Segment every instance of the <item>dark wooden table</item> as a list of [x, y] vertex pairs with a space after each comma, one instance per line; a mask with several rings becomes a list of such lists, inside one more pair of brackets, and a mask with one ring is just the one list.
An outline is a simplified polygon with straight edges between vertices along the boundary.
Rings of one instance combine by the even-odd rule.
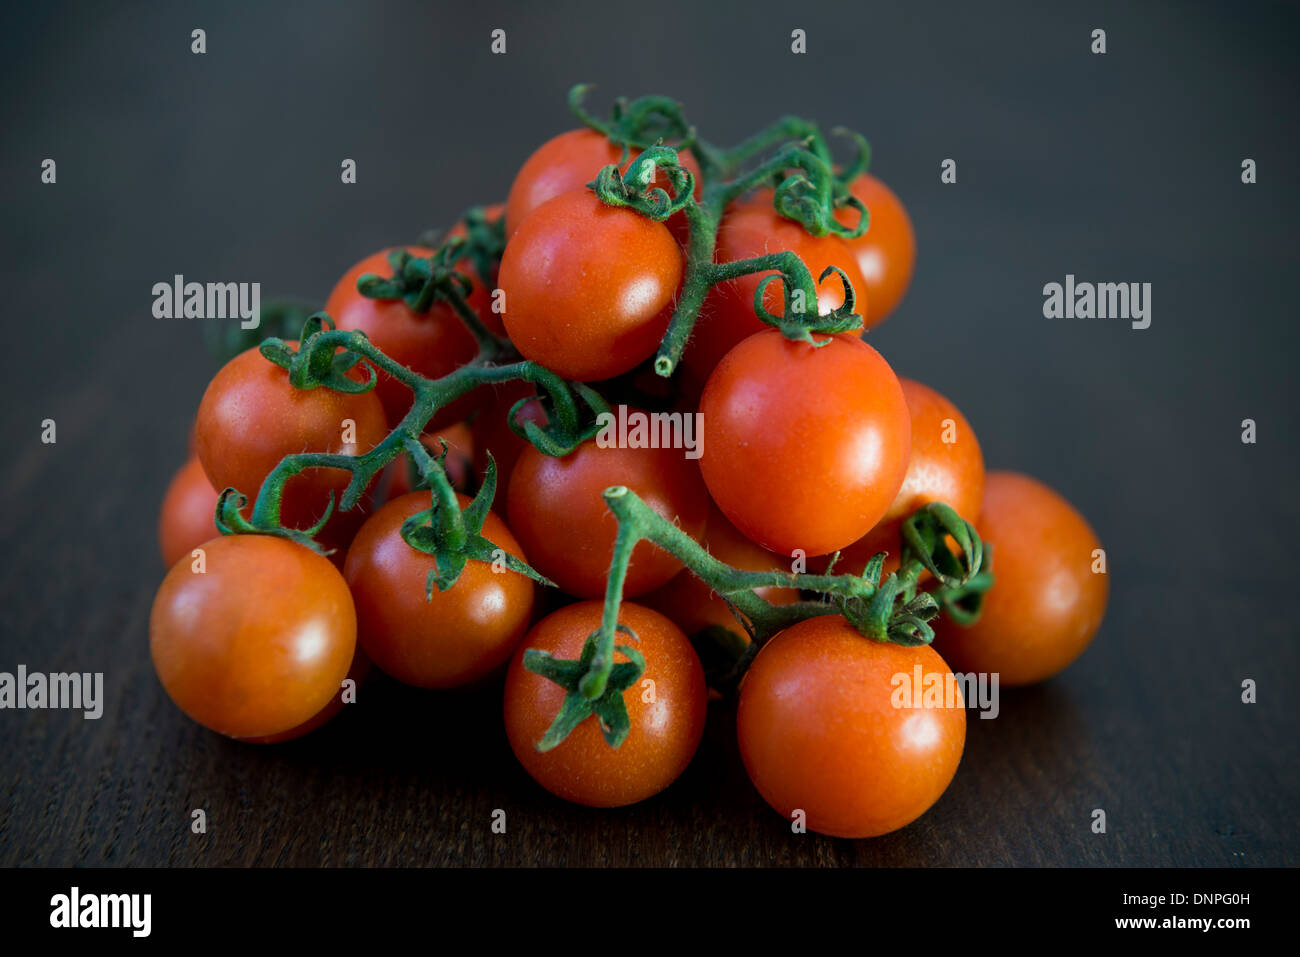
[[[740, 24], [706, 10], [668, 53], [670, 25], [695, 5], [638, 18], [634, 41], [570, 8], [511, 14], [414, 6], [377, 18], [331, 4], [254, 9], [37, 7], [7, 13], [0, 46], [7, 117], [3, 127], [6, 397], [0, 416], [9, 444], [0, 490], [0, 670], [104, 671], [107, 705], [98, 722], [67, 712], [0, 711], [0, 865], [1295, 865], [1298, 855], [1296, 554], [1296, 218], [1295, 8], [1172, 5], [876, 11], [848, 4], [801, 6], [810, 55], [788, 53], [789, 15], [753, 3]], [[875, 167], [912, 209], [921, 248], [915, 283], [902, 309], [872, 339], [901, 372], [934, 384], [960, 404], [978, 431], [990, 466], [1031, 471], [1064, 492], [1096, 526], [1111, 558], [1112, 602], [1096, 644], [1069, 672], [1041, 687], [1003, 694], [997, 720], [970, 720], [966, 752], [953, 785], [929, 814], [897, 834], [859, 843], [795, 834], [751, 789], [735, 751], [733, 714], [715, 705], [697, 761], [667, 793], [634, 808], [599, 813], [555, 801], [521, 772], [504, 741], [497, 686], [455, 696], [416, 692], [381, 678], [332, 726], [296, 744], [264, 749], [226, 741], [192, 724], [165, 698], [149, 663], [146, 619], [162, 570], [154, 542], [155, 511], [211, 368], [197, 322], [152, 319], [150, 286], [176, 274], [320, 296], [351, 261], [503, 193], [531, 146], [570, 124], [561, 103], [569, 83], [597, 79], [604, 94], [676, 94], [711, 140], [734, 141], [784, 111], [863, 129], [876, 145]], [[1154, 283], [1153, 327], [1042, 318], [1042, 286], [1065, 277]], [[508, 28], [509, 54], [488, 54], [488, 30]], [[1108, 29], [1108, 54], [1088, 53], [1092, 27]], [[358, 160], [358, 185], [338, 183], [342, 158]], [[189, 31], [208, 29], [208, 54], [189, 53]], [[39, 183], [39, 161], [57, 158], [58, 184]], [[939, 163], [958, 159], [958, 184], [940, 184]], [[1240, 443], [1241, 419], [1258, 420], [1258, 444]], [[1243, 157], [1258, 161], [1259, 183], [1239, 182]], [[57, 445], [38, 442], [43, 418], [58, 422]], [[1259, 682], [1258, 704], [1240, 702], [1244, 678]], [[1107, 833], [1090, 831], [1093, 809], [1107, 811]], [[208, 815], [207, 834], [190, 833], [195, 808]], [[491, 832], [493, 810], [507, 811], [507, 834]]]

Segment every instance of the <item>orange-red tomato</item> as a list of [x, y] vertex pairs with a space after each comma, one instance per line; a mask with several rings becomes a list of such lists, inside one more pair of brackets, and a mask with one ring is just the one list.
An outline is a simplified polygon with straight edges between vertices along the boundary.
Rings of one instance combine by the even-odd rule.
[[[583, 128], [559, 134], [538, 148], [528, 159], [515, 177], [506, 204], [506, 236], [511, 237], [531, 212], [555, 196], [583, 188], [595, 179], [603, 167], [620, 163], [623, 148], [612, 145], [604, 135], [594, 130]], [[665, 221], [674, 235], [683, 244], [690, 233], [685, 215], [679, 212]], [[679, 152], [679, 163], [695, 175], [695, 199], [700, 197], [702, 180], [697, 162], [689, 152]], [[672, 195], [668, 177], [661, 171], [656, 178], [656, 185]], [[623, 173], [640, 151], [629, 148], [627, 161], [622, 165]]]
[[[852, 252], [865, 282], [866, 309], [858, 311], [865, 317], [865, 328], [871, 328], [884, 320], [898, 305], [908, 288], [914, 269], [916, 249], [913, 227], [906, 209], [893, 191], [878, 179], [868, 174], [863, 174], [850, 185], [850, 192], [864, 203], [870, 213], [868, 230], [857, 238], [845, 241]], [[837, 210], [837, 218], [846, 225], [856, 224], [857, 211], [850, 209]]]
[[183, 559], [168, 572], [155, 598], [149, 622], [152, 659], [161, 683], [174, 702], [195, 721], [224, 735], [241, 738], [277, 735], [310, 720], [329, 704], [352, 664], [356, 643], [356, 618], [351, 594], [338, 570], [325, 558], [284, 538], [256, 535], [218, 537], [203, 544], [203, 571], [196, 570], [195, 560]]
[[918, 509], [931, 502], [944, 502], [969, 521], [974, 522], [979, 513], [984, 492], [985, 470], [981, 449], [972, 427], [955, 405], [940, 393], [918, 382], [899, 377], [911, 419], [911, 452], [906, 474], [901, 487], [882, 519], [866, 536], [844, 549], [835, 570], [840, 573], [859, 573], [874, 554], [883, 551], [888, 553], [885, 574], [898, 568], [902, 522]]
[[[712, 626], [724, 628], [747, 642], [749, 637], [745, 627], [738, 621], [725, 600], [689, 569], [684, 569], [665, 585], [641, 597], [639, 601], [672, 619], [687, 635], [694, 635]], [[711, 508], [702, 542], [713, 557], [735, 568], [747, 571], [792, 571], [792, 561], [765, 549], [745, 537], [715, 508]], [[771, 586], [754, 589], [757, 595], [776, 605], [790, 604], [799, 600], [799, 589]]]
[[988, 473], [982, 509], [976, 528], [984, 541], [992, 545], [994, 585], [985, 596], [981, 618], [968, 629], [943, 618], [935, 622], [935, 647], [960, 671], [998, 673], [1002, 687], [1029, 685], [1054, 676], [1076, 660], [1096, 635], [1105, 611], [1109, 589], [1107, 572], [1093, 570], [1100, 558], [1093, 553], [1101, 548], [1096, 535], [1083, 517], [1058, 493], [1031, 477], [1011, 472]]
[[[418, 491], [386, 504], [359, 529], [346, 558], [345, 576], [355, 599], [359, 640], [364, 651], [382, 671], [405, 683], [425, 688], [444, 689], [468, 684], [485, 676], [504, 663], [528, 627], [534, 599], [532, 580], [512, 570], [495, 571], [492, 562], [469, 560], [454, 585], [445, 591], [434, 590], [431, 600], [426, 600], [426, 578], [435, 565], [434, 557], [413, 549], [399, 535], [404, 520], [431, 507], [431, 493]], [[508, 553], [526, 562], [523, 550], [502, 521], [490, 512], [481, 535]], [[470, 500], [461, 494], [458, 498], [463, 509]]]
[[[715, 260], [720, 263], [747, 259], [784, 251], [794, 251], [809, 269], [815, 283], [826, 266], [839, 266], [848, 277], [856, 296], [855, 312], [866, 315], [866, 282], [858, 269], [857, 261], [843, 239], [832, 235], [813, 237], [801, 225], [778, 214], [772, 206], [773, 190], [765, 189], [733, 205], [724, 216], [718, 232]], [[769, 328], [754, 314], [755, 293], [763, 277], [779, 275], [774, 271], [746, 275], [711, 288], [682, 360], [691, 376], [698, 379], [706, 378], [726, 353], [746, 337]], [[817, 286], [817, 314], [826, 314], [843, 305], [843, 282], [834, 273]], [[763, 303], [768, 312], [778, 316], [784, 314], [785, 300], [782, 282], [775, 280], [766, 287]]]
[[822, 346], [788, 340], [777, 330], [770, 329], [747, 338], [724, 357], [707, 382], [700, 402], [704, 439], [701, 469], [712, 498], [741, 533], [775, 552], [788, 555], [801, 548], [809, 557], [841, 549], [862, 537], [884, 516], [903, 482], [911, 447], [910, 419], [902, 389], [887, 362], [875, 350], [853, 334], [834, 336]]
[[346, 704], [353, 703], [357, 700], [349, 695], [349, 690], [354, 692], [364, 681], [372, 669], [371, 663], [358, 644], [354, 652], [353, 660], [345, 678], [337, 692], [325, 707], [313, 717], [293, 728], [278, 734], [258, 737], [240, 738], [241, 741], [254, 744], [276, 744], [298, 739], [325, 725], [340, 713]]
[[[594, 439], [586, 441], [567, 457], [553, 459], [530, 445], [522, 451], [511, 478], [508, 505], [509, 522], [536, 569], [571, 595], [588, 598], [604, 595], [618, 527], [617, 519], [607, 509], [602, 494], [605, 489], [619, 484], [634, 491], [657, 513], [676, 522], [690, 535], [698, 539], [708, 518], [707, 498], [695, 461], [686, 458], [682, 449], [599, 447]], [[684, 567], [673, 555], [644, 540], [633, 549], [624, 585], [624, 595], [632, 598], [663, 585]]]
[[214, 516], [219, 494], [211, 485], [197, 457], [191, 457], [174, 476], [167, 489], [161, 506], [158, 530], [159, 546], [164, 565], [169, 568], [195, 548], [219, 534], [215, 524]]
[[668, 325], [683, 272], [683, 250], [665, 226], [627, 208], [604, 205], [589, 189], [561, 194], [538, 207], [520, 225], [508, 243], [501, 262], [499, 282], [505, 297], [504, 323], [511, 340], [524, 357], [540, 363], [565, 378], [587, 381], [606, 379], [628, 371], [654, 353]]
[[[370, 299], [357, 291], [357, 280], [367, 272], [390, 278], [393, 272], [386, 249], [362, 259], [345, 273], [331, 292], [325, 308], [340, 329], [362, 331], [388, 357], [426, 378], [441, 378], [474, 359], [479, 349], [475, 338], [449, 304], [437, 299], [426, 313], [415, 313], [401, 300]], [[396, 424], [410, 409], [414, 398], [407, 387], [379, 369], [376, 391], [390, 426]], [[472, 392], [439, 410], [428, 426], [430, 432], [465, 419], [476, 404]], [[491, 315], [490, 290], [476, 283], [466, 301], [482, 318]], [[415, 246], [405, 248], [414, 256], [429, 256], [433, 250]]]
[[[947, 681], [951, 669], [929, 646], [904, 647], [863, 638], [840, 615], [808, 619], [784, 630], [761, 649], [743, 679], [737, 715], [738, 743], [748, 774], [765, 801], [789, 820], [802, 810], [809, 830], [836, 837], [863, 838], [884, 834], [907, 825], [931, 807], [952, 781], [964, 747], [966, 719], [960, 689]], [[922, 697], [928, 682], [955, 696]], [[914, 686], [919, 669], [921, 686]]]
[[[388, 435], [383, 410], [374, 393], [347, 394], [323, 387], [303, 390], [291, 387], [287, 371], [264, 358], [255, 347], [231, 359], [215, 376], [203, 396], [197, 416], [197, 454], [214, 489], [233, 487], [254, 501], [266, 476], [289, 454], [308, 452], [358, 456], [370, 450]], [[336, 505], [352, 474], [344, 470], [312, 468], [289, 479], [284, 485], [281, 515], [282, 525], [302, 529], [310, 527], [324, 514], [332, 491]], [[345, 545], [364, 517], [359, 507], [347, 512], [335, 512], [319, 539], [332, 546]]]
[[528, 633], [511, 663], [506, 677], [504, 708], [506, 728], [511, 747], [527, 772], [548, 791], [567, 800], [593, 807], [621, 807], [647, 799], [670, 785], [688, 765], [701, 740], [706, 714], [706, 690], [703, 670], [692, 646], [680, 629], [661, 614], [633, 603], [623, 602], [618, 621], [636, 632], [637, 642], [620, 633], [616, 643], [634, 646], [645, 658], [645, 673], [623, 694], [630, 721], [630, 733], [617, 749], [609, 747], [594, 717], [584, 720], [556, 747], [542, 754], [536, 747], [559, 711], [566, 692], [557, 684], [523, 668], [523, 652], [534, 647], [558, 658], [577, 660], [587, 637], [601, 627], [602, 603], [590, 600], [565, 607], [544, 618]]

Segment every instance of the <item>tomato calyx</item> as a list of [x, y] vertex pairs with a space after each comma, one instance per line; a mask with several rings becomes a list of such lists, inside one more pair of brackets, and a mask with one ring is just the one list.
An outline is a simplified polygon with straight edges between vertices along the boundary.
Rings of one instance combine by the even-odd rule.
[[278, 501], [277, 506], [277, 520], [260, 524], [245, 518], [242, 511], [249, 500], [235, 488], [226, 488], [219, 495], [214, 518], [214, 522], [218, 532], [225, 536], [252, 534], [273, 536], [287, 539], [322, 555], [329, 555], [334, 550], [324, 548], [315, 539], [333, 515], [335, 508], [334, 495], [331, 491], [324, 515], [310, 528], [301, 530], [282, 526], [278, 521]]
[[[620, 644], [613, 648], [629, 660], [610, 664], [599, 689], [590, 688], [590, 677], [602, 643], [602, 630], [587, 637], [578, 660], [559, 659], [544, 651], [529, 648], [523, 655], [523, 664], [526, 669], [554, 682], [567, 691], [559, 712], [535, 749], [545, 753], [557, 746], [583, 721], [592, 716], [596, 718], [606, 741], [612, 748], [618, 748], [626, 738], [631, 726], [623, 693], [637, 682], [645, 670], [645, 658], [633, 647]], [[637, 640], [635, 631], [619, 623], [613, 630]]]
[[404, 249], [393, 250], [386, 256], [394, 274], [390, 278], [369, 272], [357, 278], [357, 291], [364, 297], [380, 300], [400, 300], [415, 314], [426, 314], [438, 300], [447, 303], [475, 337], [481, 349], [493, 358], [515, 353], [509, 341], [490, 331], [466, 300], [473, 288], [473, 281], [456, 268], [467, 249], [467, 241], [460, 237], [451, 237], [430, 256], [416, 256]]
[[[623, 174], [616, 163], [602, 168], [596, 179], [588, 185], [606, 205], [629, 207], [645, 217], [662, 222], [694, 202], [695, 177], [693, 173], [678, 163], [678, 151], [670, 146], [657, 145], [641, 152]], [[660, 170], [666, 175], [672, 190], [671, 194], [655, 184]]]
[[611, 107], [609, 120], [600, 120], [587, 111], [584, 105], [587, 93], [594, 88], [594, 84], [577, 84], [570, 89], [567, 100], [570, 111], [586, 126], [604, 135], [613, 145], [642, 149], [671, 138], [678, 150], [691, 149], [696, 139], [696, 130], [687, 121], [680, 103], [668, 97], [660, 96], [645, 96], [630, 101], [624, 97], [616, 98]]
[[401, 527], [401, 538], [413, 549], [432, 556], [436, 562], [426, 578], [426, 600], [431, 602], [434, 590], [445, 591], [455, 585], [467, 562], [471, 560], [487, 562], [521, 574], [543, 585], [555, 587], [554, 583], [497, 544], [486, 539], [481, 533], [490, 512], [497, 486], [497, 469], [490, 453], [488, 465], [481, 488], [467, 507], [460, 509], [457, 495], [446, 474], [444, 463], [448, 450], [446, 442], [442, 441], [442, 453], [434, 459], [420, 441], [407, 438], [407, 449], [422, 478], [429, 483], [432, 498], [431, 507], [406, 518]]
[[[465, 211], [460, 221], [464, 228], [464, 236], [453, 250], [452, 263], [468, 260], [480, 277], [490, 277], [496, 274], [506, 243], [504, 212], [492, 218], [487, 207], [475, 206]], [[436, 250], [450, 243], [446, 229], [429, 229], [422, 234], [417, 245]]]
[[600, 432], [600, 416], [610, 414], [610, 406], [601, 395], [584, 383], [574, 381], [566, 384], [576, 393], [586, 407], [585, 411], [573, 406], [557, 407], [553, 394], [547, 393], [540, 397], [545, 417], [545, 424], [539, 425], [531, 419], [520, 419], [518, 413], [535, 397], [527, 396], [517, 401], [507, 413], [507, 424], [513, 433], [529, 442], [545, 456], [563, 458]]

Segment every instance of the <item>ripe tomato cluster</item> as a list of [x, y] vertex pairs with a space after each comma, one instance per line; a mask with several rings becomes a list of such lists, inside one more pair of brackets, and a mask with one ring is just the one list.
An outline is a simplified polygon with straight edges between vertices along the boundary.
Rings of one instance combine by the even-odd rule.
[[[1003, 686], [1044, 680], [1069, 665], [1097, 632], [1107, 595], [1095, 533], [1065, 500], [1028, 476], [986, 471], [977, 438], [957, 406], [929, 386], [900, 377], [861, 335], [896, 308], [910, 280], [916, 248], [908, 215], [893, 191], [862, 170], [833, 167], [814, 126], [772, 128], [773, 154], [757, 170], [689, 135], [676, 149], [640, 143], [631, 123], [653, 111], [627, 108], [620, 123], [563, 132], [527, 158], [502, 204], [473, 211], [432, 245], [398, 245], [366, 256], [343, 274], [296, 346], [276, 339], [230, 357], [207, 386], [196, 415], [192, 459], [177, 473], [163, 501], [158, 540], [168, 571], [153, 606], [149, 642], [164, 689], [191, 718], [222, 734], [258, 744], [288, 740], [316, 729], [342, 710], [372, 666], [404, 684], [439, 690], [502, 679], [507, 740], [526, 771], [553, 795], [595, 807], [625, 806], [656, 794], [680, 776], [699, 746], [711, 697], [738, 697], [738, 750], [759, 794], [780, 813], [822, 834], [864, 838], [904, 827], [937, 801], [955, 774], [965, 739], [964, 701], [899, 701], [899, 676], [950, 679], [951, 668], [1000, 673]], [[615, 399], [641, 416], [699, 416], [699, 450], [598, 440], [594, 423]], [[539, 602], [538, 587], [556, 587], [563, 596]], [[613, 508], [631, 497], [643, 511]]]

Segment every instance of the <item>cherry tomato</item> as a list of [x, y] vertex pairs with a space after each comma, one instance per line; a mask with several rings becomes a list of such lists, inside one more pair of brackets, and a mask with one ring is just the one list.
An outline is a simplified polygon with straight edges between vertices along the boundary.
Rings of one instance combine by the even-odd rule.
[[[604, 595], [618, 527], [617, 520], [607, 509], [602, 494], [606, 488], [622, 484], [638, 494], [654, 511], [679, 524], [691, 536], [698, 539], [707, 522], [707, 497], [695, 462], [678, 449], [599, 447], [594, 439], [584, 443], [566, 458], [550, 458], [529, 445], [521, 454], [511, 478], [508, 505], [509, 522], [536, 569], [569, 594], [586, 598]], [[634, 597], [661, 586], [684, 568], [674, 556], [645, 540], [634, 548], [624, 584], [624, 595]]]
[[[504, 663], [528, 627], [534, 599], [532, 580], [510, 570], [495, 571], [492, 562], [469, 560], [454, 585], [445, 591], [434, 590], [431, 600], [426, 600], [427, 573], [435, 567], [435, 557], [415, 550], [400, 537], [404, 520], [431, 507], [431, 494], [420, 490], [385, 505], [359, 529], [346, 558], [345, 576], [355, 598], [359, 640], [364, 651], [380, 669], [402, 682], [424, 688], [444, 689], [472, 683]], [[506, 552], [526, 562], [523, 550], [503, 522], [491, 513], [482, 530], [483, 536]], [[470, 499], [458, 496], [463, 509]]]
[[[444, 301], [438, 299], [425, 314], [413, 312], [402, 300], [381, 300], [369, 298], [357, 291], [357, 279], [368, 272], [391, 278], [393, 271], [387, 257], [392, 250], [384, 250], [365, 258], [346, 272], [331, 293], [324, 309], [335, 321], [339, 329], [361, 331], [390, 358], [426, 378], [441, 378], [474, 359], [478, 351], [477, 341], [452, 307]], [[413, 396], [408, 388], [382, 371], [378, 371], [377, 393], [390, 426], [396, 425], [411, 408]], [[427, 427], [432, 432], [466, 418], [476, 405], [472, 393], [456, 400], [438, 412]], [[467, 300], [480, 316], [491, 315], [489, 290], [476, 283]], [[420, 247], [405, 247], [413, 256], [429, 256], [433, 251]]]
[[314, 717], [331, 702], [352, 662], [356, 644], [356, 619], [352, 597], [342, 576], [327, 559], [286, 539], [259, 535], [217, 537], [203, 544], [203, 571], [196, 571], [195, 560], [183, 559], [168, 572], [155, 598], [150, 619], [150, 646], [156, 671], [169, 696], [190, 718], [226, 736], [245, 738], [278, 735]]
[[[272, 363], [253, 348], [233, 358], [216, 374], [202, 398], [197, 419], [197, 454], [213, 488], [235, 487], [253, 502], [266, 476], [289, 454], [305, 452], [362, 455], [388, 435], [383, 410], [374, 393], [346, 394], [322, 387], [301, 391], [290, 386], [287, 371]], [[352, 474], [340, 469], [308, 469], [285, 482], [281, 514], [282, 525], [302, 529], [310, 527], [324, 514], [332, 491], [336, 505]], [[320, 539], [332, 545], [345, 545], [363, 518], [360, 507], [347, 512], [335, 512]]]
[[[684, 569], [664, 586], [643, 596], [640, 602], [669, 617], [689, 635], [694, 635], [712, 626], [724, 628], [748, 643], [749, 637], [745, 627], [738, 621], [725, 601], [689, 569]], [[735, 568], [747, 571], [792, 571], [791, 560], [767, 550], [746, 538], [715, 508], [711, 508], [702, 542], [713, 557]], [[755, 589], [757, 595], [776, 605], [790, 604], [799, 600], [799, 589], [772, 586]]]
[[701, 469], [712, 498], [743, 535], [784, 556], [800, 548], [809, 556], [835, 551], [859, 539], [885, 515], [905, 476], [911, 445], [911, 426], [904, 394], [888, 363], [870, 346], [852, 334], [834, 336], [822, 346], [788, 340], [773, 328], [746, 339], [725, 356], [707, 382], [700, 404], [704, 439]]
[[590, 191], [585, 189], [559, 195], [536, 208], [511, 237], [502, 258], [499, 281], [505, 296], [504, 326], [519, 352], [566, 378], [587, 381], [605, 379], [628, 371], [654, 353], [668, 325], [683, 271], [683, 252], [666, 227], [627, 208], [607, 206]]
[[518, 422], [531, 421], [540, 426], [546, 425], [547, 416], [532, 384], [516, 380], [496, 385], [485, 391], [484, 402], [472, 423], [474, 460], [476, 472], [481, 477], [486, 474], [489, 452], [496, 464], [498, 486], [495, 500], [503, 509], [508, 501], [509, 485], [514, 466], [523, 450], [529, 443], [515, 434], [508, 424], [507, 417], [516, 403], [522, 399], [532, 397], [520, 410]]
[[[725, 215], [719, 229], [715, 257], [717, 262], [731, 262], [783, 251], [795, 252], [807, 267], [815, 282], [826, 267], [833, 265], [845, 270], [856, 296], [855, 312], [866, 315], [866, 283], [857, 266], [857, 261], [843, 239], [832, 235], [813, 237], [801, 225], [778, 214], [772, 206], [773, 191], [768, 188], [734, 204]], [[692, 377], [703, 380], [731, 348], [750, 335], [770, 328], [754, 314], [754, 296], [762, 278], [779, 274], [773, 271], [747, 275], [711, 288], [682, 360]], [[843, 282], [833, 274], [817, 285], [817, 313], [824, 315], [843, 305]], [[775, 316], [784, 314], [785, 298], [781, 281], [770, 282], [764, 293], [764, 307]]]
[[[621, 162], [622, 147], [613, 145], [602, 133], [584, 127], [560, 134], [538, 148], [523, 165], [513, 182], [506, 205], [506, 236], [511, 237], [531, 212], [555, 196], [583, 188], [595, 179], [603, 167]], [[694, 197], [699, 200], [702, 180], [698, 164], [689, 151], [679, 152], [679, 163], [695, 175]], [[667, 225], [679, 242], [686, 242], [690, 230], [684, 214], [678, 213], [667, 220]], [[656, 185], [672, 195], [668, 178], [661, 170], [656, 178]], [[623, 173], [640, 151], [630, 148], [626, 162], [620, 163]]]
[[[447, 443], [447, 452], [443, 465], [449, 480], [454, 488], [461, 491], [468, 491], [474, 471], [474, 439], [469, 425], [463, 422], [453, 424], [431, 435], [421, 436], [421, 442], [434, 458], [442, 455], [442, 441]], [[413, 491], [412, 474], [409, 455], [404, 453], [396, 458], [388, 468], [391, 475], [387, 489], [386, 500], [391, 501]]]
[[[865, 318], [865, 327], [870, 328], [880, 323], [896, 308], [907, 290], [913, 273], [916, 250], [914, 231], [906, 209], [893, 191], [881, 181], [868, 174], [863, 174], [850, 185], [850, 192], [864, 203], [870, 213], [868, 230], [856, 239], [844, 240], [852, 251], [865, 282], [866, 310], [858, 310]], [[846, 225], [856, 224], [857, 211], [847, 208], [837, 211], [837, 218]]]
[[238, 740], [254, 744], [276, 744], [298, 739], [325, 725], [340, 713], [346, 704], [356, 701], [349, 694], [349, 689], [354, 692], [364, 681], [372, 669], [371, 663], [358, 644], [354, 652], [353, 660], [343, 681], [327, 705], [313, 717], [293, 728], [275, 735], [242, 738]]
[[998, 673], [1000, 685], [1009, 687], [1031, 684], [1055, 676], [1079, 657], [1095, 636], [1105, 612], [1109, 591], [1108, 575], [1103, 571], [1094, 572], [1101, 546], [1087, 521], [1060, 495], [1034, 478], [1011, 472], [988, 473], [982, 509], [976, 527], [982, 539], [992, 545], [994, 585], [985, 596], [981, 618], [968, 629], [943, 618], [935, 622], [935, 646], [960, 671]]
[[[764, 799], [787, 819], [803, 810], [809, 830], [836, 837], [863, 838], [884, 834], [909, 824], [933, 805], [953, 778], [964, 747], [966, 719], [960, 688], [947, 681], [951, 669], [929, 646], [903, 647], [862, 637], [840, 615], [808, 619], [784, 630], [761, 649], [742, 680], [736, 723], [740, 752], [750, 778]], [[952, 688], [953, 697], [922, 698], [927, 683], [937, 684], [941, 692]], [[914, 696], [898, 697], [909, 688], [900, 681], [914, 682], [918, 669], [923, 676]]]
[[216, 505], [219, 495], [208, 480], [197, 457], [191, 457], [174, 476], [164, 496], [159, 517], [158, 539], [163, 562], [169, 568], [195, 548], [218, 535], [214, 519]]
[[944, 396], [919, 382], [899, 377], [911, 419], [911, 453], [905, 478], [893, 502], [878, 524], [863, 538], [844, 549], [835, 570], [858, 574], [873, 555], [881, 551], [888, 552], [885, 574], [898, 568], [902, 522], [918, 509], [931, 502], [944, 502], [972, 523], [978, 515], [984, 493], [985, 471], [982, 453], [974, 431], [960, 411]]
[[533, 647], [563, 659], [578, 659], [588, 636], [600, 628], [603, 604], [592, 600], [567, 606], [542, 619], [527, 635], [511, 663], [506, 677], [504, 710], [507, 733], [512, 749], [525, 769], [545, 789], [562, 798], [591, 807], [615, 807], [636, 803], [657, 794], [674, 781], [689, 764], [701, 740], [706, 714], [706, 691], [703, 670], [693, 648], [679, 628], [659, 613], [626, 601], [621, 608], [618, 621], [636, 632], [637, 642], [620, 633], [617, 643], [633, 645], [645, 658], [645, 671], [637, 683], [623, 693], [631, 728], [618, 749], [609, 747], [594, 717], [584, 720], [558, 746], [542, 754], [535, 748], [559, 711], [566, 692], [560, 686], [523, 668], [523, 651]]

